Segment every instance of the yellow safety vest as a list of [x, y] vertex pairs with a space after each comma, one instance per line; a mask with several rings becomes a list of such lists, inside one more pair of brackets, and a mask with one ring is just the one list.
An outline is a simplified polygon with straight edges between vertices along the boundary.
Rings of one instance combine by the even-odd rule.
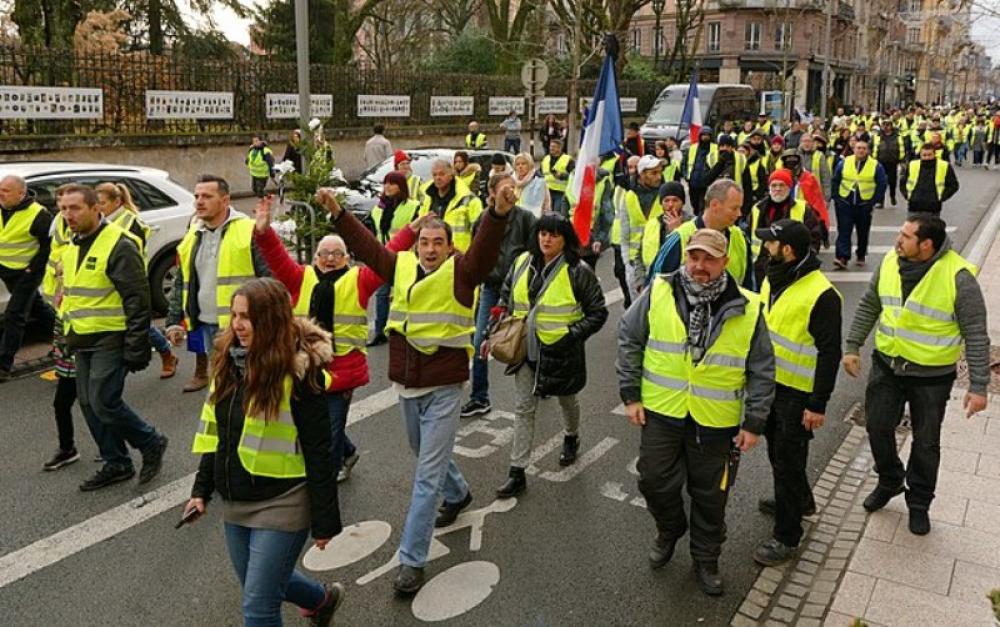
[[60, 310], [68, 334], [70, 330], [79, 335], [93, 334], [103, 332], [120, 332], [126, 330], [126, 317], [121, 296], [107, 274], [107, 266], [111, 255], [120, 238], [129, 236], [113, 223], [105, 223], [95, 238], [83, 260], [79, 259], [80, 246], [73, 244], [64, 247], [61, 263], [63, 270], [63, 298]]
[[[127, 233], [133, 236], [134, 241], [139, 245], [139, 249], [144, 258], [146, 254], [146, 244], [151, 233], [151, 228], [147, 225], [134, 213], [122, 207], [111, 221]], [[132, 232], [132, 227], [137, 222], [142, 233], [141, 238]]]
[[748, 170], [751, 177], [751, 187], [753, 192], [755, 192], [760, 188], [759, 175], [759, 171], [763, 158], [759, 158], [748, 166]]
[[[366, 341], [367, 337], [367, 309], [360, 307], [360, 292], [358, 288], [358, 282], [360, 271], [359, 267], [352, 267], [334, 283], [333, 341], [334, 353], [338, 357], [346, 355], [356, 349], [367, 355]], [[310, 317], [313, 291], [319, 282], [314, 266], [307, 266], [305, 270], [299, 292], [299, 297], [292, 313], [299, 317]]]
[[[738, 284], [742, 284], [746, 274], [748, 259], [748, 247], [743, 231], [738, 227], [734, 225], [729, 227], [729, 237], [727, 270], [734, 278]], [[680, 244], [681, 264], [685, 261], [687, 256], [686, 249], [689, 238], [697, 229], [694, 220], [689, 220], [681, 225], [676, 231], [680, 238]]]
[[[217, 312], [217, 325], [222, 329], [228, 326], [230, 319], [230, 309], [232, 297], [236, 290], [246, 282], [256, 277], [256, 273], [253, 262], [252, 247], [254, 220], [247, 217], [239, 217], [221, 226], [224, 230], [218, 253], [216, 302]], [[198, 228], [194, 227], [188, 231], [177, 248], [183, 284], [182, 289], [182, 305], [188, 329], [195, 329], [194, 322], [188, 318], [188, 303], [191, 279], [191, 273], [194, 269], [194, 246], [197, 238]]]
[[[760, 213], [759, 206], [755, 204], [751, 210], [751, 226], [750, 230], [751, 244], [751, 251], [755, 259], [759, 258], [762, 242], [756, 234], [759, 222]], [[800, 222], [804, 222], [804, 217], [807, 206], [804, 200], [796, 200], [792, 205], [790, 209], [788, 218]]]
[[975, 275], [978, 269], [954, 251], [948, 251], [936, 261], [903, 302], [897, 252], [893, 251], [886, 255], [881, 265], [878, 289], [882, 310], [876, 330], [876, 349], [889, 357], [902, 357], [908, 361], [925, 366], [943, 366], [956, 364], [961, 354], [962, 338], [955, 314], [956, 275], [964, 269]]
[[[688, 152], [686, 178], [690, 179], [692, 174], [696, 157], [699, 144], [695, 143], [690, 146]], [[718, 144], [712, 143], [709, 149], [709, 153], [706, 160], [706, 167], [709, 168], [713, 167], [718, 161]]]
[[613, 189], [612, 200], [615, 217], [611, 229], [610, 238], [612, 245], [620, 246], [622, 242], [621, 238], [623, 213], [627, 211], [625, 203], [627, 188], [615, 185]]
[[846, 199], [856, 187], [860, 197], [864, 201], [871, 200], [874, 196], [876, 188], [876, 160], [870, 157], [866, 159], [861, 171], [857, 171], [855, 155], [851, 155], [845, 158], [841, 172], [841, 182], [839, 190], [840, 197]]
[[62, 255], [65, 249], [71, 242], [72, 233], [60, 212], [54, 220], [53, 234], [51, 240], [49, 257], [41, 286], [41, 291], [46, 300], [50, 305], [54, 305], [54, 300], [59, 287], [60, 280], [57, 276], [61, 263]]
[[[935, 159], [935, 186], [938, 200], [942, 200], [949, 163], [939, 159]], [[906, 185], [907, 195], [911, 195], [917, 184], [920, 171], [920, 164], [921, 160], [917, 159], [910, 162], [908, 166], [908, 173]]]
[[771, 304], [770, 297], [770, 282], [765, 277], [760, 296], [775, 355], [777, 383], [808, 393], [813, 392], [818, 353], [814, 339], [808, 329], [812, 312], [819, 297], [834, 286], [820, 270], [814, 270], [792, 283]]
[[270, 176], [270, 169], [265, 159], [265, 155], [274, 155], [270, 147], [265, 147], [259, 150], [255, 149], [251, 149], [248, 153], [247, 160], [247, 167], [251, 176], [255, 178], [266, 178]]
[[567, 173], [571, 158], [568, 154], [563, 154], [558, 157], [553, 166], [551, 155], [546, 155], [542, 161], [542, 170], [548, 189], [552, 191], [561, 192], [565, 192], [568, 185], [568, 179], [560, 179], [555, 176], [556, 173], [563, 174]]
[[[568, 334], [570, 325], [584, 318], [582, 310], [574, 295], [569, 275], [569, 267], [563, 256], [549, 275], [536, 298], [536, 336], [544, 345], [553, 345]], [[529, 277], [531, 254], [526, 252], [521, 254], [513, 266], [516, 279], [512, 292], [512, 316], [520, 318], [528, 316], [530, 310], [529, 291]]]
[[664, 182], [672, 182], [677, 180], [677, 173], [680, 165], [675, 162], [671, 161], [664, 167], [663, 176], [662, 174]]
[[660, 237], [662, 222], [663, 211], [661, 198], [657, 195], [652, 206], [648, 217], [643, 228], [640, 250], [643, 265], [647, 268], [651, 267], [662, 243]]
[[[610, 184], [610, 176], [602, 178], [595, 183], [593, 206], [591, 220], [591, 228], [595, 226], [600, 216], [601, 204], [605, 191], [606, 185]], [[569, 207], [568, 218], [572, 222], [578, 202], [572, 193], [572, 189], [568, 187], [565, 193], [566, 200]]]
[[[621, 229], [622, 245], [626, 247], [626, 254], [624, 258], [628, 261], [633, 261], [639, 256], [647, 222], [649, 218], [644, 214], [637, 194], [631, 190], [626, 190], [624, 197], [624, 212], [627, 216], [628, 226], [622, 225]], [[660, 203], [658, 193], [648, 215], [652, 216], [655, 209]]]
[[481, 149], [487, 144], [487, 136], [483, 133], [477, 133], [474, 139], [472, 133], [470, 133], [465, 136], [465, 147], [472, 149]]
[[30, 232], [31, 227], [38, 215], [46, 210], [41, 204], [34, 202], [26, 208], [13, 212], [5, 224], [0, 223], [0, 265], [12, 270], [22, 270], [27, 268], [31, 260], [40, 251], [40, 242]]
[[436, 353], [440, 347], [465, 349], [469, 357], [473, 356], [472, 335], [475, 329], [474, 310], [457, 301], [454, 296], [455, 276], [455, 256], [450, 257], [434, 272], [417, 282], [418, 260], [414, 253], [407, 251], [397, 254], [392, 298], [386, 332], [393, 331], [402, 335], [411, 346], [420, 352], [429, 355]]
[[383, 233], [380, 226], [382, 215], [384, 211], [382, 207], [377, 205], [372, 208], [370, 215], [375, 227], [377, 236], [380, 241], [387, 242], [394, 238], [397, 233], [415, 220], [420, 209], [420, 205], [418, 201], [411, 197], [407, 201], [396, 207], [391, 220], [388, 233]]
[[[455, 178], [455, 193], [445, 210], [441, 219], [451, 227], [454, 248], [460, 252], [465, 252], [471, 244], [472, 238], [472, 226], [482, 211], [482, 204], [479, 198], [460, 180]], [[434, 183], [431, 181], [423, 186], [423, 198], [419, 214], [421, 217], [430, 211], [431, 199], [427, 192]]]
[[455, 174], [455, 178], [465, 184], [466, 187], [471, 191], [473, 191], [473, 184], [480, 172], [480, 170], [470, 170], [468, 166], [465, 173], [461, 174]]
[[409, 196], [409, 200], [415, 200], [419, 203], [421, 199], [422, 189], [421, 191], [422, 182], [419, 176], [414, 174], [412, 174], [406, 177]]
[[641, 383], [641, 398], [644, 407], [666, 416], [682, 419], [689, 415], [699, 424], [711, 428], [738, 427], [743, 411], [743, 398], [746, 379], [746, 361], [760, 313], [759, 296], [740, 287], [741, 292], [748, 301], [743, 312], [726, 320], [719, 335], [707, 350], [699, 363], [694, 364], [687, 345], [688, 331], [677, 310], [672, 287], [667, 277], [657, 276], [652, 284], [648, 317], [649, 334], [643, 358], [643, 375]]
[[[872, 140], [872, 155], [877, 158], [879, 147], [881, 140], [881, 134], [875, 134]], [[900, 161], [905, 158], [905, 149], [903, 139], [901, 135], [897, 133], [896, 138], [898, 146], [899, 156]]]
[[742, 182], [744, 173], [747, 167], [747, 162], [746, 158], [742, 153], [734, 152], [734, 158], [735, 162], [734, 169], [734, 180], [742, 189]]

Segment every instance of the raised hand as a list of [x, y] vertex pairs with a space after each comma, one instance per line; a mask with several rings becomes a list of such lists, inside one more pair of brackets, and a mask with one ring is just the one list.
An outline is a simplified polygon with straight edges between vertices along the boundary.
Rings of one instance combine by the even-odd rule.
[[259, 233], [265, 233], [270, 226], [274, 198], [273, 194], [269, 194], [263, 198], [259, 199], [255, 207], [255, 231]]

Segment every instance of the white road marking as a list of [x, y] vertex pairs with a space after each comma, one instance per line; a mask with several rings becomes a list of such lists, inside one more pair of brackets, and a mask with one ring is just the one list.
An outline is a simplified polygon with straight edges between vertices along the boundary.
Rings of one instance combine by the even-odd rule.
[[436, 576], [424, 585], [412, 602], [412, 614], [419, 620], [427, 622], [438, 622], [459, 616], [471, 610], [488, 598], [500, 580], [500, 569], [495, 563], [484, 561], [471, 561], [454, 566]]
[[322, 552], [313, 545], [303, 558], [303, 566], [312, 571], [324, 571], [331, 570], [355, 563], [371, 555], [385, 544], [391, 536], [392, 528], [388, 522], [377, 520], [367, 520], [349, 526], [343, 529], [342, 533], [333, 538]]
[[610, 437], [605, 437], [596, 445], [580, 455], [575, 463], [557, 472], [553, 471], [546, 471], [541, 474], [539, 478], [555, 482], [565, 482], [570, 480], [577, 476], [589, 466], [598, 460], [620, 441]]
[[[895, 249], [895, 245], [868, 245], [868, 254], [887, 254]], [[819, 251], [821, 255], [834, 255], [835, 251], [833, 247], [829, 249]]]
[[[873, 225], [871, 228], [871, 232], [876, 233], [898, 233], [900, 226], [883, 226]], [[955, 232], [958, 228], [955, 226], [947, 226], [946, 228], [947, 232]], [[837, 227], [832, 225], [829, 229], [831, 233], [837, 231]]]
[[[474, 459], [484, 458], [494, 453], [511, 442], [515, 431], [512, 426], [499, 426], [499, 419], [512, 423], [514, 419], [514, 414], [509, 412], [495, 410], [470, 422], [459, 429], [457, 433], [456, 442], [453, 450], [455, 454]], [[474, 434], [482, 434], [491, 438], [488, 442], [476, 448], [471, 448], [461, 444], [466, 437]]]
[[872, 272], [833, 271], [824, 272], [824, 273], [831, 282], [838, 283], [842, 283], [846, 282], [851, 283], [866, 283], [870, 281], [872, 276]]

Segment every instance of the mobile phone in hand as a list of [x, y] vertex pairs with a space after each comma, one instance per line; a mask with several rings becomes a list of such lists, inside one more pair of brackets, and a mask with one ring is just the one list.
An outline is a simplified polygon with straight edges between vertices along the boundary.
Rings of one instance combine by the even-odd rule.
[[189, 523], [195, 520], [200, 514], [199, 510], [195, 507], [193, 507], [189, 510], [185, 511], [182, 517], [175, 525], [175, 529], [180, 529], [184, 525]]

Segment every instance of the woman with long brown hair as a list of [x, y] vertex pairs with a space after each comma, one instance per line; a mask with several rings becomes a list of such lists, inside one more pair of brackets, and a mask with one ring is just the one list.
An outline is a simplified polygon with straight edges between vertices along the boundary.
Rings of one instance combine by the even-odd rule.
[[253, 279], [236, 291], [232, 300], [230, 326], [217, 336], [211, 372], [211, 391], [201, 413], [201, 427], [195, 437], [193, 452], [203, 454], [185, 516], [200, 517], [214, 491], [222, 497], [226, 544], [243, 592], [244, 625], [281, 625], [281, 605], [284, 600], [298, 606], [314, 625], [328, 625], [345, 592], [339, 583], [328, 587], [296, 571], [295, 564], [311, 530], [315, 545], [321, 549], [342, 530], [331, 444], [324, 366], [333, 358], [331, 335], [312, 322], [294, 317], [288, 291], [277, 280]]

